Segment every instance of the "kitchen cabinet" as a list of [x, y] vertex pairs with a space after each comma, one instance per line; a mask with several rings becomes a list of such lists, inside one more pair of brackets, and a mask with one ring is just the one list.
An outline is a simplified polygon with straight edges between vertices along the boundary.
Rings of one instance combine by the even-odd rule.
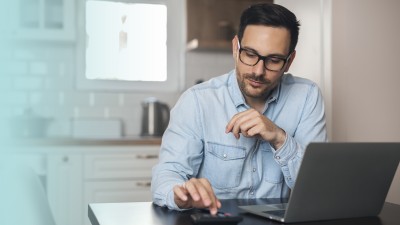
[[154, 140], [113, 140], [107, 141], [103, 140], [71, 141], [40, 141], [35, 144], [28, 141], [14, 149], [12, 155], [21, 162], [32, 167], [42, 180], [47, 194], [50, 207], [57, 225], [90, 225], [87, 216], [87, 208], [89, 203], [102, 202], [124, 202], [151, 201], [151, 169], [158, 161], [158, 154], [160, 146], [160, 139]]
[[[250, 5], [261, 1], [257, 0], [217, 0], [219, 1], [211, 0], [187, 0], [187, 46], [188, 50], [216, 50], [231, 51], [231, 41], [237, 31], [242, 11]], [[267, 1], [262, 1], [263, 2], [274, 2], [271, 0]]]
[[2, 15], [2, 18], [7, 20], [0, 27], [3, 38], [10, 40], [22, 40], [71, 41], [75, 40], [75, 0], [13, 0], [2, 4], [0, 11]]
[[[133, 148], [130, 146], [115, 146], [113, 147], [101, 147], [96, 150], [97, 154], [93, 151], [86, 151], [84, 158], [84, 189], [84, 205], [86, 206], [90, 203], [119, 202], [146, 201], [151, 201], [151, 169], [158, 161], [158, 156], [159, 146], [136, 146]], [[83, 217], [85, 225], [91, 225], [85, 213]]]
[[82, 204], [82, 156], [79, 154], [71, 154], [66, 152], [53, 154], [55, 153], [49, 152], [47, 158], [47, 191], [50, 207], [52, 210], [55, 221], [57, 225], [82, 224], [81, 219], [78, 215], [85, 211], [85, 208]]
[[[104, 181], [91, 181], [85, 182], [85, 194], [84, 205], [87, 207], [89, 203], [101, 203], [124, 202], [147, 202], [151, 201], [150, 183], [147, 179], [142, 181], [138, 180]], [[87, 211], [86, 209], [83, 214], [84, 225], [91, 225], [87, 215]], [[140, 185], [140, 182], [143, 182], [143, 185]]]

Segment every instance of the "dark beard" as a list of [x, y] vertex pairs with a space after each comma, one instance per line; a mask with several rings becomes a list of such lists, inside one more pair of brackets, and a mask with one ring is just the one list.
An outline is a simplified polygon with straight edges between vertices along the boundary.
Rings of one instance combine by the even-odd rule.
[[257, 95], [252, 94], [248, 92], [245, 84], [245, 80], [248, 79], [263, 83], [271, 85], [271, 81], [265, 79], [264, 76], [257, 76], [257, 75], [253, 73], [251, 74], [242, 74], [241, 79], [240, 81], [238, 78], [238, 81], [239, 87], [243, 95], [253, 98], [261, 98], [266, 99], [268, 96], [271, 90], [268, 90]]
[[263, 83], [268, 83], [268, 84], [272, 83], [270, 81], [265, 79], [263, 75], [259, 76], [258, 76], [254, 73], [250, 74], [243, 74], [243, 79], [248, 79]]

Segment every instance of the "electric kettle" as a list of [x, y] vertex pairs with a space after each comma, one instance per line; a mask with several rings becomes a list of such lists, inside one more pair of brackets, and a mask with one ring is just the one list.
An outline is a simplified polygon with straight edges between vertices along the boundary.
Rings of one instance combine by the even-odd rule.
[[151, 97], [146, 99], [142, 102], [142, 123], [141, 136], [162, 136], [167, 126], [168, 126], [170, 114], [170, 110], [167, 104], [159, 101], [155, 97]]

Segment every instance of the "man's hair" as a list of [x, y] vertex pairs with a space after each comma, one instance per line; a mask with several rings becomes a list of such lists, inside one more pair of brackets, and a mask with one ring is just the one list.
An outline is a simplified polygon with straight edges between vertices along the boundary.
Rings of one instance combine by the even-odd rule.
[[299, 28], [300, 24], [295, 15], [285, 7], [276, 4], [268, 3], [263, 3], [259, 4], [255, 4], [244, 10], [242, 14], [240, 19], [240, 23], [238, 33], [239, 43], [242, 40], [245, 29], [248, 25], [263, 25], [273, 27], [282, 27], [287, 29], [290, 31], [291, 39], [289, 50], [290, 52], [294, 51], [297, 44], [299, 32]]

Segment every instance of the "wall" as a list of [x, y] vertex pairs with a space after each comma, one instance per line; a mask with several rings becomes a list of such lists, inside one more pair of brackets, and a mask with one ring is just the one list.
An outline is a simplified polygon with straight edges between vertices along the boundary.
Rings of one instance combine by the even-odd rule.
[[75, 85], [76, 65], [75, 43], [43, 42], [16, 42], [14, 47], [1, 49], [0, 64], [2, 74], [1, 91], [9, 94], [1, 95], [7, 99], [1, 99], [2, 104], [1, 117], [8, 118], [21, 115], [26, 108], [32, 108], [35, 114], [52, 119], [48, 131], [48, 136], [69, 136], [71, 132], [71, 120], [84, 118], [97, 119], [108, 119], [113, 118], [123, 120], [123, 134], [129, 136], [140, 135], [141, 101], [149, 96], [154, 96], [167, 103], [171, 106], [175, 104], [177, 97], [180, 93], [159, 93], [155, 92], [149, 93], [91, 91], [77, 90]]
[[[400, 27], [398, 23], [400, 16], [398, 12], [400, 8], [400, 1], [394, 0], [377, 1], [371, 0], [355, 0], [351, 1], [341, 0], [334, 0], [332, 4], [332, 78], [333, 122], [333, 141], [400, 141], [400, 103], [399, 99], [400, 91], [398, 85], [400, 81], [400, 75], [398, 66], [400, 47], [399, 43], [400, 37]], [[388, 196], [388, 200], [400, 204], [400, 166]]]
[[[78, 90], [75, 83], [76, 75], [76, 43], [66, 43], [57, 41], [51, 42], [39, 41], [29, 42], [16, 42], [11, 46], [3, 47], [0, 53], [0, 68], [1, 72], [0, 93], [0, 100], [2, 108], [0, 112], [0, 118], [11, 118], [22, 114], [26, 108], [31, 108], [37, 115], [52, 119], [48, 131], [48, 137], [66, 137], [72, 135], [71, 120], [76, 119], [120, 119], [123, 123], [123, 136], [136, 136], [140, 134], [141, 112], [141, 101], [149, 96], [154, 96], [161, 100], [166, 102], [172, 107], [176, 102], [181, 93], [143, 92], [139, 93], [135, 92], [91, 91]], [[185, 88], [191, 87], [198, 79], [206, 80], [210, 78], [227, 72], [233, 69], [233, 60], [231, 52], [193, 52], [186, 52], [186, 77]]]
[[234, 69], [234, 60], [232, 54], [232, 52], [228, 51], [188, 51], [186, 54], [186, 89], [194, 84], [199, 80], [203, 80], [204, 81], [209, 79], [226, 73]]
[[400, 76], [398, 65], [400, 47], [399, 43], [400, 35], [400, 27], [397, 23], [400, 19], [398, 11], [400, 7], [400, 2], [387, 0], [381, 3], [373, 0], [361, 1], [339, 1], [333, 2], [333, 22], [333, 79], [334, 125], [334, 139], [338, 141], [400, 141], [400, 102], [398, 98], [400, 91], [398, 87]]

